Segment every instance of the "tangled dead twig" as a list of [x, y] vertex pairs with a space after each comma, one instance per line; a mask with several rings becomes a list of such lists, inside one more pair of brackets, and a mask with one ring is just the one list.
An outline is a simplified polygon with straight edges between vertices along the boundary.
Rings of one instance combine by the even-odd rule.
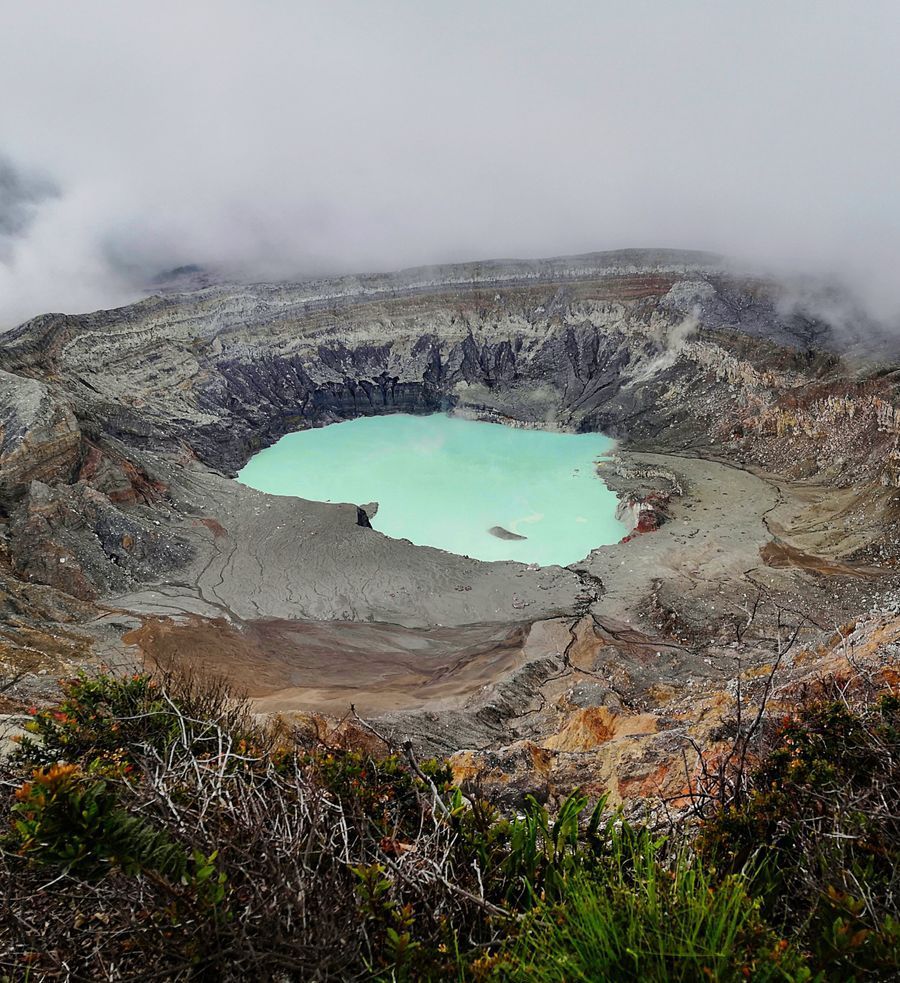
[[[300, 735], [269, 731], [257, 723], [245, 702], [230, 699], [223, 685], [165, 671], [159, 674], [153, 710], [124, 714], [114, 722], [138, 736], [128, 746], [129, 771], [111, 771], [102, 778], [131, 816], [167, 834], [187, 851], [186, 877], [180, 882], [150, 868], [131, 875], [114, 866], [93, 880], [23, 862], [14, 852], [0, 850], [0, 875], [8, 915], [0, 920], [0, 973], [15, 977], [28, 965], [38, 979], [87, 978], [117, 980], [179, 979], [202, 971], [219, 979], [257, 979], [280, 967], [305, 980], [366, 978], [374, 954], [384, 947], [372, 934], [385, 931], [376, 918], [367, 916], [357, 871], [380, 870], [389, 883], [390, 912], [411, 906], [439, 932], [444, 924], [470, 926], [473, 945], [491, 936], [487, 917], [506, 917], [504, 909], [484, 897], [484, 888], [450, 818], [450, 806], [408, 742], [396, 743], [351, 710], [348, 716], [402, 762], [402, 772], [385, 771], [385, 796], [366, 806], [369, 789], [338, 791], [358, 773], [379, 772], [378, 758], [362, 748], [313, 747]], [[29, 775], [13, 762], [5, 762], [0, 780], [15, 788]], [[202, 868], [205, 878], [223, 876], [221, 901], [214, 900], [217, 882], [195, 879]], [[169, 735], [162, 744], [153, 737], [157, 731]], [[7, 813], [14, 801], [10, 794], [2, 806]]]
[[[766, 675], [751, 718], [746, 720], [747, 706], [741, 658], [737, 662], [734, 735], [727, 751], [712, 756], [700, 746], [694, 738], [688, 736], [688, 742], [696, 757], [694, 767], [689, 763], [686, 747], [681, 752], [683, 765], [687, 779], [687, 792], [667, 798], [666, 803], [687, 797], [690, 811], [696, 816], [702, 818], [730, 807], [740, 807], [749, 791], [749, 778], [753, 763], [759, 758], [765, 723], [771, 695], [778, 674], [785, 660], [793, 650], [806, 623], [803, 619], [792, 626], [785, 625], [782, 608], [776, 607], [775, 657]], [[757, 595], [753, 602], [745, 607], [748, 619], [736, 632], [739, 644], [755, 620], [761, 605], [761, 596]]]

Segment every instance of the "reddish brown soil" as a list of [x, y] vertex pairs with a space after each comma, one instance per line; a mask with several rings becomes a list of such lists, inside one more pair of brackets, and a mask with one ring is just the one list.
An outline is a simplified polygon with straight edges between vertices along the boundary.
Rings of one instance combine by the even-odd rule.
[[883, 576], [896, 574], [895, 570], [868, 565], [844, 562], [810, 554], [774, 538], [760, 550], [761, 559], [769, 566], [780, 569], [792, 567], [827, 576], [839, 576], [863, 579], [874, 579]]
[[227, 531], [217, 519], [213, 518], [200, 518], [195, 521], [195, 524], [204, 526], [210, 530], [216, 539], [223, 537], [227, 535]]
[[372, 713], [422, 706], [440, 701], [458, 702], [523, 662], [522, 646], [527, 631], [520, 626], [481, 626], [426, 630], [374, 623], [265, 620], [235, 624], [223, 619], [208, 620], [197, 616], [177, 622], [167, 618], [150, 618], [123, 638], [125, 642], [138, 647], [145, 659], [158, 664], [173, 663], [226, 677], [237, 689], [252, 698], [261, 711], [314, 710], [341, 715], [354, 703], [361, 712]]

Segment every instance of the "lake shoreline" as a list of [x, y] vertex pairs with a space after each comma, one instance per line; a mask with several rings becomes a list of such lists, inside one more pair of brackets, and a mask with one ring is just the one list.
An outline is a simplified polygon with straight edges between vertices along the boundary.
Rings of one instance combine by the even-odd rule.
[[240, 482], [263, 492], [325, 502], [378, 502], [378, 514], [370, 516], [372, 526], [390, 537], [489, 562], [508, 560], [530, 564], [565, 566], [584, 558], [593, 549], [620, 541], [631, 529], [622, 516], [619, 498], [597, 473], [597, 461], [612, 452], [615, 442], [599, 433], [581, 434], [538, 428], [515, 428], [452, 414], [395, 414], [363, 418], [290, 434], [254, 456], [237, 476]]

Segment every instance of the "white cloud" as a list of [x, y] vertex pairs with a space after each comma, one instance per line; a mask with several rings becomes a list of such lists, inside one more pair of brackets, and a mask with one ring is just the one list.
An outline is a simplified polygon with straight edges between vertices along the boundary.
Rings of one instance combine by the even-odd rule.
[[61, 198], [47, 199], [0, 264], [0, 325], [49, 309], [77, 310], [119, 303], [152, 271], [189, 262], [232, 268], [259, 277], [388, 269], [434, 261], [505, 256], [540, 256], [626, 246], [709, 248], [780, 268], [847, 272], [880, 312], [900, 312], [900, 179], [900, 73], [895, 70], [900, 7], [894, 0], [730, 4], [706, 2], [456, 2], [452, 4], [202, 0], [1, 2], [4, 28], [0, 41], [0, 148], [25, 169], [40, 168], [59, 185]]

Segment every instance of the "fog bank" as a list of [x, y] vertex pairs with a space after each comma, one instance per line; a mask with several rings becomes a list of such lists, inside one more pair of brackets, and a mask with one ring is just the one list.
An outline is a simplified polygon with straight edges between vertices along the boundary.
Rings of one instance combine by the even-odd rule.
[[852, 282], [872, 312], [889, 319], [900, 315], [900, 72], [895, 68], [900, 6], [892, 0], [732, 4], [705, 2], [459, 2], [449, 5], [398, 2], [246, 3], [223, 0], [50, 3], [3, 1], [0, 49], [0, 328], [47, 310], [81, 311], [130, 301], [160, 271], [190, 262], [258, 279], [386, 269], [500, 256], [536, 257], [642, 245], [708, 249], [777, 271], [840, 274]]

